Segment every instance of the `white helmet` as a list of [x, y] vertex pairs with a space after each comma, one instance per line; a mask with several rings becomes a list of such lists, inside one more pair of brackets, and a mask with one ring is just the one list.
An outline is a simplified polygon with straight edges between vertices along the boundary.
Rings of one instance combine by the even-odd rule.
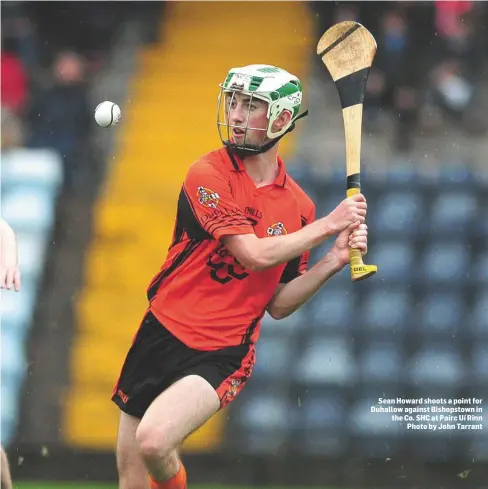
[[[294, 124], [298, 117], [302, 101], [302, 88], [300, 80], [294, 75], [280, 68], [274, 66], [261, 64], [256, 64], [243, 67], [232, 68], [228, 73], [224, 82], [220, 85], [221, 91], [219, 96], [218, 117], [217, 123], [220, 137], [225, 145], [248, 151], [255, 154], [266, 151], [278, 141], [278, 139], [294, 128]], [[264, 101], [268, 103], [266, 136], [273, 141], [264, 147], [253, 147], [245, 144], [237, 146], [228, 139], [222, 138], [221, 127], [226, 127], [228, 135], [230, 125], [227, 118], [223, 123], [220, 119], [222, 99], [224, 94], [232, 94], [236, 92], [241, 93]], [[284, 110], [288, 110], [291, 114], [291, 120], [278, 132], [272, 132], [272, 125]]]

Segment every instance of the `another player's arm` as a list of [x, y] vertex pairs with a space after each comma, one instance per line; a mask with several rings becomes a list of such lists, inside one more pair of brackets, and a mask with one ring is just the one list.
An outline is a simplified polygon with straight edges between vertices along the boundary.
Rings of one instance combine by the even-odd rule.
[[5, 288], [9, 289], [13, 286], [17, 292], [20, 288], [20, 273], [18, 265], [18, 254], [16, 237], [14, 232], [7, 222], [0, 217], [0, 288]]

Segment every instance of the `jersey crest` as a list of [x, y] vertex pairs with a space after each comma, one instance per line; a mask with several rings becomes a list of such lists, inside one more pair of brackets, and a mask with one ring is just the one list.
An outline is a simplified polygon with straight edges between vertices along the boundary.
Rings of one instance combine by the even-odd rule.
[[197, 190], [197, 194], [198, 202], [202, 205], [209, 208], [215, 209], [219, 202], [220, 198], [218, 194], [210, 189], [206, 188], [200, 185]]
[[287, 231], [283, 223], [281, 222], [277, 222], [268, 227], [267, 231], [267, 235], [270, 236], [275, 236], [286, 235]]

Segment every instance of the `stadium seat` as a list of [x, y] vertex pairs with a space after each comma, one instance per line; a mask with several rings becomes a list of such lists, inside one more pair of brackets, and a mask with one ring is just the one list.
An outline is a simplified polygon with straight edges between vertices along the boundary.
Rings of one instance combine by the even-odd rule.
[[410, 188], [415, 185], [419, 182], [419, 177], [416, 165], [408, 164], [397, 164], [393, 167], [388, 169], [386, 173], [387, 182], [389, 187], [394, 186], [402, 186], [404, 187], [408, 185]]
[[10, 190], [2, 199], [2, 216], [17, 232], [25, 230], [30, 232], [39, 231], [46, 231], [51, 228], [54, 222], [54, 196], [50, 190], [45, 190], [35, 187], [19, 186]]
[[420, 384], [446, 386], [453, 388], [460, 385], [465, 378], [466, 373], [459, 349], [455, 346], [447, 345], [441, 345], [429, 342], [423, 345], [418, 352], [411, 356], [407, 369], [410, 380], [413, 384]]
[[412, 245], [407, 241], [381, 241], [374, 245], [369, 251], [367, 261], [371, 263], [380, 264], [381, 270], [381, 278], [390, 283], [403, 283], [408, 282], [412, 279], [412, 275], [415, 269], [415, 251]]
[[2, 444], [6, 444], [14, 435], [17, 424], [18, 414], [18, 408], [17, 399], [20, 388], [19, 380], [8, 376], [2, 375], [2, 380], [0, 388], [1, 394], [1, 402], [0, 406], [1, 414], [1, 424]]
[[483, 292], [476, 299], [471, 314], [469, 321], [470, 325], [474, 335], [479, 339], [484, 338], [484, 339], [488, 338], [488, 291]]
[[385, 288], [382, 287], [374, 290], [367, 295], [362, 306], [361, 312], [358, 316], [363, 324], [364, 328], [378, 333], [395, 334], [402, 333], [406, 325], [411, 308], [411, 296], [405, 289]]
[[295, 438], [296, 450], [312, 455], [319, 455], [329, 457], [337, 457], [343, 454], [347, 448], [348, 434], [345, 428], [347, 406], [344, 401], [340, 396], [334, 395], [329, 396], [321, 394], [308, 396], [296, 411], [300, 428]]
[[334, 338], [319, 338], [312, 338], [308, 343], [302, 355], [298, 360], [295, 374], [298, 381], [311, 384], [336, 385], [347, 385], [354, 381], [356, 372], [354, 357], [350, 346], [346, 339]]
[[1, 370], [2, 380], [6, 378], [18, 379], [24, 372], [26, 368], [26, 361], [23, 342], [19, 338], [21, 331], [17, 332], [14, 328], [7, 331], [2, 331], [1, 340]]
[[377, 437], [383, 437], [394, 438], [399, 435], [402, 426], [397, 422], [391, 422], [391, 413], [372, 412], [372, 406], [378, 406], [376, 398], [370, 397], [370, 398], [359, 400], [352, 405], [349, 414], [349, 428], [353, 436], [368, 437], [374, 438]]
[[348, 289], [342, 288], [334, 288], [332, 282], [320, 290], [307, 307], [310, 319], [310, 326], [318, 331], [336, 332], [340, 333], [345, 332], [350, 325], [355, 307], [355, 297]]
[[473, 259], [471, 274], [471, 276], [475, 284], [482, 286], [488, 287], [488, 255], [485, 251], [485, 253], [480, 254], [477, 258]]
[[19, 252], [19, 256], [22, 257], [22, 274], [23, 280], [31, 279], [36, 280], [40, 279], [42, 274], [47, 253], [47, 245], [49, 241], [48, 232], [44, 232], [32, 233], [24, 231], [17, 233], [17, 239]]
[[391, 235], [396, 237], [413, 235], [417, 230], [421, 221], [423, 210], [423, 203], [420, 196], [412, 192], [388, 192], [379, 197], [375, 205], [376, 209], [375, 214], [370, 221], [370, 226], [375, 234], [380, 235], [384, 234]]
[[286, 440], [290, 423], [290, 412], [284, 397], [281, 398], [275, 395], [271, 395], [262, 391], [257, 395], [248, 397], [237, 413], [237, 421], [241, 429], [238, 439], [233, 441], [242, 449], [256, 453], [267, 453], [274, 454], [283, 446]]
[[449, 192], [445, 191], [436, 198], [433, 203], [428, 224], [430, 232], [435, 233], [442, 233], [443, 236], [450, 235], [459, 236], [460, 233], [468, 232], [471, 228], [470, 224], [477, 218], [477, 213], [478, 205], [476, 197], [473, 193], [464, 193], [455, 191]]
[[488, 385], [488, 341], [483, 343], [474, 345], [472, 352], [472, 374], [476, 383]]
[[456, 333], [462, 324], [462, 320], [464, 315], [465, 305], [462, 295], [456, 292], [435, 292], [428, 295], [419, 305], [418, 315], [416, 323], [419, 331], [425, 334], [429, 334], [440, 335], [438, 334], [452, 335]]
[[256, 351], [256, 364], [253, 371], [253, 379], [266, 379], [270, 381], [280, 379], [288, 376], [288, 374], [293, 356], [292, 344], [287, 336], [278, 335], [266, 335], [261, 337], [257, 344]]
[[57, 192], [61, 185], [63, 180], [63, 168], [61, 159], [58, 153], [49, 149], [30, 149], [18, 148], [13, 151], [2, 154], [2, 185], [6, 188], [12, 188], [18, 185], [24, 186], [33, 184]]
[[372, 342], [364, 347], [361, 353], [359, 370], [364, 383], [395, 383], [402, 379], [404, 367], [404, 357], [399, 344], [396, 342]]
[[[471, 444], [470, 442], [469, 452], [471, 459], [477, 462], [488, 462], [488, 431], [485, 427], [485, 423], [483, 423], [483, 429], [478, 431], [470, 431], [470, 436]], [[483, 412], [474, 415], [480, 415], [483, 417], [483, 421], [485, 421], [488, 410], [488, 403], [485, 399], [479, 406]], [[478, 393], [475, 397], [481, 397]], [[486, 399], [485, 396], [481, 398]], [[486, 380], [485, 383], [486, 386]]]
[[21, 290], [15, 293], [2, 292], [0, 304], [0, 311], [2, 323], [2, 333], [11, 329], [15, 330], [19, 334], [25, 330], [30, 323], [34, 308], [36, 297], [36, 289], [35, 284], [31, 281], [24, 281]]
[[455, 284], [456, 288], [465, 281], [470, 269], [470, 257], [469, 250], [465, 244], [460, 242], [450, 243], [439, 242], [429, 244], [424, 254], [420, 266], [422, 279], [431, 284], [446, 285]]
[[273, 319], [267, 312], [263, 317], [261, 325], [261, 335], [263, 336], [268, 334], [293, 335], [294, 333], [307, 327], [308, 319], [304, 309], [300, 309], [287, 317], [279, 320]]

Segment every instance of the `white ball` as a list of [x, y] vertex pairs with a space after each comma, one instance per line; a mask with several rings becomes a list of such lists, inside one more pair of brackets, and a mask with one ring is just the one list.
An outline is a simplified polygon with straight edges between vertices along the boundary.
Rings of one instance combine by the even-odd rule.
[[108, 127], [114, 125], [118, 123], [121, 117], [121, 111], [118, 105], [112, 102], [108, 101], [104, 101], [97, 106], [95, 110], [95, 119], [98, 125], [102, 127]]

